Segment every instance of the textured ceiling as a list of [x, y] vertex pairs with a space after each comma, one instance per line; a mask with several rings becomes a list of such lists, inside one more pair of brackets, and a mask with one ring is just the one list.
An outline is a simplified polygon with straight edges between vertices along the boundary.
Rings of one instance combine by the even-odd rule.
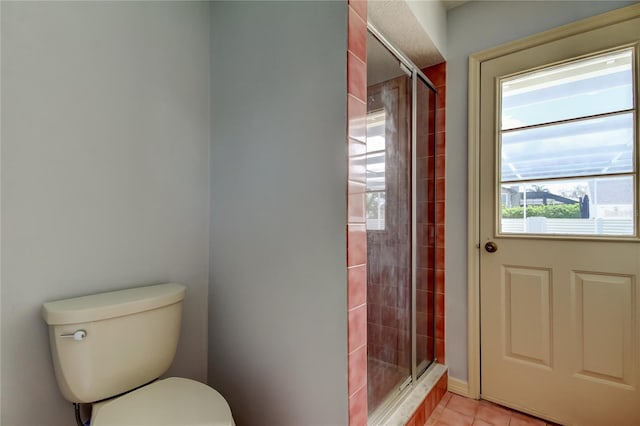
[[368, 19], [392, 44], [412, 60], [418, 67], [422, 68], [442, 62], [444, 59], [427, 33], [404, 0], [378, 0], [368, 2]]

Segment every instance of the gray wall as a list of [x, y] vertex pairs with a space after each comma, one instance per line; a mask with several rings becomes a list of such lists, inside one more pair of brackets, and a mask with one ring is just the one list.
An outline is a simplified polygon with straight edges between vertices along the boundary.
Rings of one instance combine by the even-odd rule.
[[206, 379], [208, 264], [208, 189], [210, 40], [208, 3], [92, 2], [2, 2], [2, 115], [1, 210], [2, 218], [2, 419], [2, 426], [74, 425], [72, 405], [62, 399], [54, 379], [46, 329], [39, 310], [43, 301], [155, 282], [176, 281], [188, 285], [181, 342], [171, 374]]
[[347, 423], [346, 248], [346, 2], [212, 2], [212, 38], [211, 263], [209, 311], [209, 382], [228, 399], [238, 425], [338, 425]]
[[467, 123], [468, 55], [581, 19], [634, 3], [629, 1], [475, 1], [450, 10], [447, 17], [448, 40], [447, 53], [447, 139], [446, 198], [447, 202], [446, 217], [446, 355], [451, 377], [467, 380], [467, 263], [466, 255], [467, 245]]

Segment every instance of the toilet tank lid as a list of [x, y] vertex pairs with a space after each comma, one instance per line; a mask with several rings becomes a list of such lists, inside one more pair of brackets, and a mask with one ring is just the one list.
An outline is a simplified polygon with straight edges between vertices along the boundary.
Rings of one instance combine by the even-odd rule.
[[176, 303], [183, 300], [186, 286], [175, 283], [165, 283], [96, 294], [44, 303], [42, 307], [42, 316], [48, 325], [58, 325], [82, 323], [107, 319], [150, 310]]

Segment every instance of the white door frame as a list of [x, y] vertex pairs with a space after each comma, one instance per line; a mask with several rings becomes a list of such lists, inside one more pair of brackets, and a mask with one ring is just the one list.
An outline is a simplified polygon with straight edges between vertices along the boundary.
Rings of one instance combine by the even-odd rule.
[[467, 263], [468, 310], [468, 397], [480, 399], [480, 296], [479, 292], [480, 284], [479, 257], [480, 253], [479, 228], [479, 190], [480, 102], [480, 69], [482, 62], [525, 49], [610, 25], [640, 16], [640, 3], [629, 6], [569, 24], [532, 36], [473, 54], [469, 56], [468, 107], [468, 201]]

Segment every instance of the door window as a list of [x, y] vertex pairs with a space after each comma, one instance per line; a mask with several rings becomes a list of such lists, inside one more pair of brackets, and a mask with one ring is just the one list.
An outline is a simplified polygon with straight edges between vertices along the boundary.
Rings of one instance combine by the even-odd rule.
[[636, 235], [635, 211], [636, 205], [636, 150], [634, 88], [634, 49], [627, 48], [505, 77], [498, 80], [499, 101], [500, 190], [497, 194], [501, 234], [530, 234], [632, 236]]

